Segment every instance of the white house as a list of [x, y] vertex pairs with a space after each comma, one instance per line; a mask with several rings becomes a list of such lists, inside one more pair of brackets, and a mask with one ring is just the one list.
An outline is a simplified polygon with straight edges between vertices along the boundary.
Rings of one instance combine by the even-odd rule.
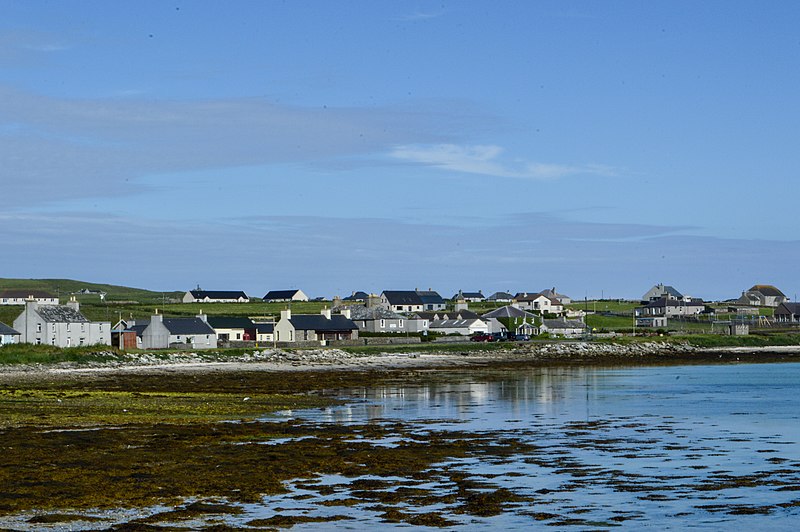
[[18, 331], [1, 322], [0, 323], [0, 345], [14, 344], [18, 343], [21, 335]]
[[129, 323], [130, 328], [136, 331], [141, 349], [166, 349], [176, 344], [189, 346], [193, 349], [213, 349], [218, 347], [217, 340], [217, 335], [213, 328], [208, 324], [206, 314], [201, 314], [193, 318], [167, 318], [156, 312], [149, 321], [138, 321]]
[[199, 289], [187, 291], [183, 298], [183, 303], [245, 303], [249, 302], [249, 297], [242, 291], [209, 291], [203, 290]]
[[27, 300], [31, 299], [41, 305], [59, 305], [59, 298], [52, 295], [46, 292], [38, 290], [5, 290], [0, 293], [0, 305], [24, 305]]
[[323, 309], [320, 314], [299, 314], [293, 315], [290, 310], [281, 310], [281, 317], [274, 329], [275, 340], [280, 342], [349, 340], [358, 338], [358, 326], [346, 316], [349, 313], [332, 315], [330, 309]]
[[26, 301], [24, 310], [14, 321], [13, 328], [20, 332], [20, 341], [25, 343], [54, 345], [60, 347], [72, 347], [84, 345], [111, 345], [111, 322], [90, 322], [79, 310], [79, 304], [74, 297], [65, 305], [42, 305], [33, 300]]
[[516, 301], [520, 309], [531, 311], [538, 311], [543, 314], [561, 314], [564, 310], [564, 306], [559, 301], [540, 294], [524, 294], [516, 298]]
[[263, 298], [264, 301], [269, 302], [291, 302], [295, 301], [302, 302], [310, 301], [308, 297], [302, 290], [296, 289], [291, 290], [277, 290], [269, 291]]
[[474, 318], [468, 319], [459, 319], [437, 320], [430, 323], [429, 330], [435, 332], [442, 334], [459, 334], [469, 336], [478, 333], [482, 333], [487, 334], [491, 332], [489, 323], [480, 319]]
[[426, 309], [424, 304], [417, 291], [391, 291], [384, 291], [381, 295], [381, 304], [394, 312], [420, 312], [424, 310], [439, 310], [437, 309]]

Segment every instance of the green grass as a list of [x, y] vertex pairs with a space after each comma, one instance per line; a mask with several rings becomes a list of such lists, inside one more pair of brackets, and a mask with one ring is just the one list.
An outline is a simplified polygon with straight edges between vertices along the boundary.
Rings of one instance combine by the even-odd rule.
[[[66, 279], [10, 279], [0, 278], [0, 290], [39, 290], [48, 292], [59, 297], [62, 303], [67, 301], [70, 295], [83, 289], [106, 292], [106, 299], [110, 301], [137, 301], [141, 303], [154, 303], [168, 299], [181, 298], [185, 292], [172, 291], [168, 292], [156, 292], [148, 290], [115, 285], [95, 283]], [[99, 301], [99, 295], [78, 295], [78, 300], [82, 302]]]
[[45, 345], [37, 345], [22, 343], [0, 346], [0, 365], [11, 364], [51, 364], [61, 362], [83, 362], [106, 361], [120, 357], [121, 353], [116, 349], [109, 346], [87, 346], [67, 348]]

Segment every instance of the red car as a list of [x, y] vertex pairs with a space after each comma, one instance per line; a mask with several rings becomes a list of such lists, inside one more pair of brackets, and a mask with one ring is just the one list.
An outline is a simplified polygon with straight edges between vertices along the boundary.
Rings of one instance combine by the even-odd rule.
[[478, 333], [472, 336], [471, 336], [470, 340], [474, 342], [490, 342], [495, 340], [495, 339], [492, 335], [483, 333]]

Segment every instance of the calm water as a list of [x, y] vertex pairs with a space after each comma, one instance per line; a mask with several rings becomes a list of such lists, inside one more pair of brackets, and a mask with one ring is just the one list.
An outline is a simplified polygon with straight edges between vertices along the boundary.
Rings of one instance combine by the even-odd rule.
[[[712, 530], [744, 525], [753, 529], [794, 530], [800, 526], [800, 363], [622, 368], [568, 368], [519, 370], [511, 372], [478, 371], [448, 373], [434, 384], [392, 386], [347, 391], [352, 403], [335, 409], [290, 414], [309, 421], [339, 423], [389, 423], [398, 420], [411, 425], [420, 437], [431, 431], [468, 431], [535, 443], [537, 452], [499, 459], [463, 460], [441, 466], [454, 467], [475, 478], [535, 500], [510, 506], [500, 515], [483, 518], [449, 514], [465, 528], [547, 528], [602, 529], [610, 527], [672, 529], [695, 528]], [[298, 488], [290, 496], [268, 500], [267, 505], [249, 509], [255, 514], [269, 514], [276, 508], [311, 515], [342, 514], [341, 508], [320, 506], [324, 499], [312, 490], [301, 504], [297, 502]], [[329, 524], [328, 528], [359, 529], [380, 523], [376, 514], [365, 505], [346, 509], [356, 520]], [[312, 480], [316, 483], [346, 486], [353, 479], [326, 476]], [[448, 511], [442, 505], [408, 511]], [[390, 438], [376, 444], [395, 445], [399, 442]], [[420, 482], [408, 479], [409, 485], [420, 486]], [[433, 486], [444, 492], [453, 487]], [[308, 529], [327, 528], [316, 523]], [[340, 492], [332, 498], [348, 496]]]

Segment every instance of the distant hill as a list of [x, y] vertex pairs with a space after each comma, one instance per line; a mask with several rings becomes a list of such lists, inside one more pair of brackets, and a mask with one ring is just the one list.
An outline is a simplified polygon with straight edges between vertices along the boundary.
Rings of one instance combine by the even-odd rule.
[[67, 279], [6, 279], [0, 278], [0, 291], [9, 289], [18, 290], [40, 290], [48, 292], [60, 297], [62, 303], [66, 302], [71, 295], [76, 294], [79, 300], [99, 300], [99, 294], [82, 294], [81, 291], [106, 292], [105, 300], [109, 302], [118, 301], [135, 301], [139, 303], [151, 303], [162, 302], [166, 299], [180, 299], [185, 292], [155, 292], [147, 290], [113, 285], [92, 283]]

